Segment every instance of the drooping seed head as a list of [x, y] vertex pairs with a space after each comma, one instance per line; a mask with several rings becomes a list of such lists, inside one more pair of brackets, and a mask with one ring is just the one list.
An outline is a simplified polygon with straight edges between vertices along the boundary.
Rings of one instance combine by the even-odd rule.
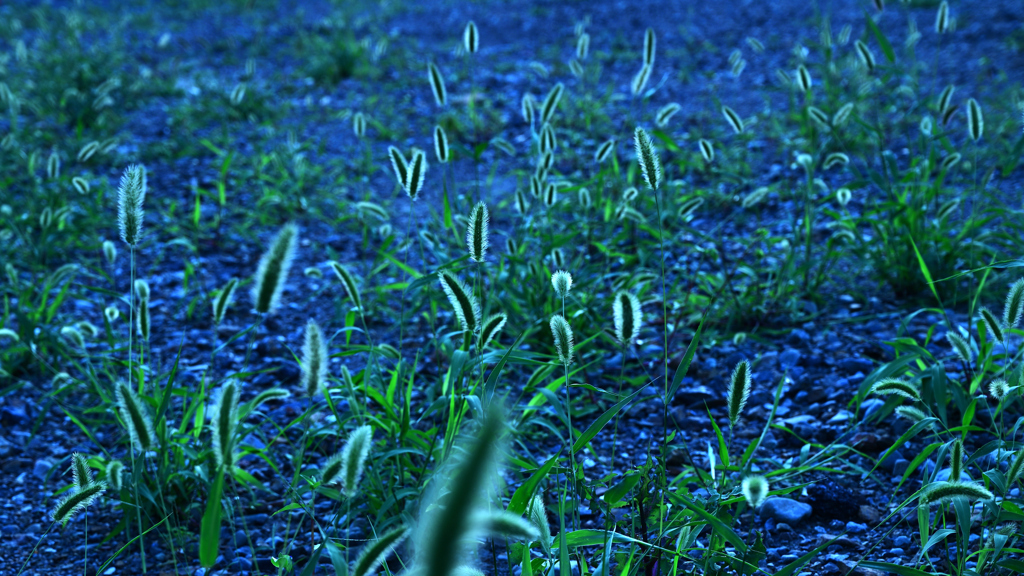
[[842, 167], [849, 163], [849, 157], [845, 153], [839, 152], [833, 152], [826, 156], [823, 166], [826, 170], [836, 166]]
[[735, 427], [746, 404], [750, 394], [752, 383], [751, 367], [747, 360], [743, 360], [738, 363], [731, 376], [728, 394], [728, 401], [729, 417], [731, 426]]
[[80, 490], [66, 496], [59, 501], [51, 513], [51, 518], [54, 522], [59, 523], [64, 526], [75, 516], [89, 506], [105, 492], [106, 486], [105, 482], [100, 481], [91, 484]]
[[1004, 334], [1002, 325], [994, 314], [988, 309], [983, 307], [979, 312], [988, 333], [990, 335], [997, 341], [1004, 342]]
[[286, 280], [294, 259], [295, 247], [298, 241], [298, 228], [293, 224], [286, 224], [276, 235], [267, 251], [262, 255], [251, 293], [255, 310], [261, 314], [269, 314], [274, 312], [279, 305]]
[[868, 45], [861, 40], [856, 40], [855, 45], [860, 60], [869, 73], [874, 71], [876, 63], [874, 54]]
[[513, 541], [525, 541], [529, 542], [536, 541], [540, 536], [540, 531], [531, 521], [518, 515], [505, 511], [498, 510], [494, 511], [477, 513], [471, 523], [484, 535], [499, 538], [506, 538]]
[[652, 66], [645, 64], [641, 68], [633, 78], [630, 85], [632, 95], [635, 97], [642, 94], [649, 80], [652, 70]]
[[404, 189], [408, 180], [408, 174], [409, 170], [408, 163], [403, 154], [394, 146], [389, 146], [388, 152], [392, 167], [398, 184]]
[[631, 346], [638, 337], [642, 320], [642, 315], [640, 301], [633, 293], [621, 289], [615, 295], [613, 305], [613, 319], [616, 338], [621, 346]]
[[659, 109], [656, 115], [656, 125], [662, 128], [666, 126], [674, 115], [682, 108], [677, 102], [672, 102]]
[[744, 124], [741, 118], [729, 106], [722, 106], [722, 113], [725, 118], [732, 129], [737, 134], [744, 132]]
[[937, 109], [940, 114], [944, 114], [952, 105], [952, 98], [955, 91], [955, 86], [951, 84], [945, 87], [941, 93], [937, 101]]
[[653, 66], [656, 54], [656, 35], [653, 28], [646, 28], [644, 39], [644, 44], [643, 61], [645, 66]]
[[232, 277], [219, 291], [213, 301], [213, 316], [215, 325], [220, 325], [225, 315], [233, 300], [238, 284], [238, 279]]
[[611, 155], [615, 147], [615, 138], [610, 138], [599, 146], [595, 152], [595, 162], [599, 164], [604, 163]]
[[121, 238], [125, 243], [134, 248], [141, 239], [144, 213], [143, 204], [146, 195], [147, 181], [145, 168], [140, 165], [131, 165], [123, 172], [118, 191], [118, 220]]
[[105, 469], [105, 481], [110, 488], [116, 492], [120, 492], [122, 486], [123, 472], [124, 466], [120, 461], [115, 460], [108, 463]]
[[1022, 448], [1017, 450], [1015, 457], [1007, 471], [1006, 480], [1006, 485], [1008, 488], [1014, 485], [1014, 483], [1024, 475], [1024, 448]]
[[231, 468], [234, 464], [234, 436], [238, 421], [238, 405], [240, 390], [235, 380], [228, 380], [221, 388], [219, 397], [212, 411], [212, 442], [215, 460], [218, 467]]
[[481, 330], [478, 336], [477, 345], [477, 350], [482, 350], [486, 348], [494, 338], [495, 339], [507, 322], [507, 315], [502, 312], [493, 315], [483, 322], [481, 326]]
[[152, 421], [142, 402], [132, 388], [126, 382], [119, 382], [116, 387], [115, 392], [119, 413], [128, 432], [133, 449], [144, 453], [152, 450], [155, 439], [155, 434]]
[[832, 121], [832, 125], [837, 127], [844, 125], [855, 107], [853, 103], [848, 103], [840, 107], [833, 116]]
[[965, 364], [969, 366], [973, 359], [973, 349], [968, 340], [962, 335], [955, 331], [948, 331], [946, 336], [958, 358]]
[[349, 270], [342, 264], [331, 260], [329, 264], [341, 282], [347, 296], [358, 309], [362, 309], [360, 292], [355, 278]]
[[968, 100], [968, 128], [969, 136], [976, 142], [981, 139], [984, 133], [984, 120], [982, 110], [976, 99], [972, 98]]
[[480, 322], [480, 307], [476, 298], [462, 281], [449, 270], [441, 270], [438, 275], [442, 288], [454, 310], [463, 331], [468, 332], [475, 332]]
[[831, 128], [827, 114], [822, 110], [813, 106], [809, 106], [807, 110], [809, 118], [813, 121], [818, 128], [825, 132], [831, 131]]
[[114, 306], [109, 306], [104, 309], [104, 314], [107, 322], [112, 323], [116, 321], [120, 317], [120, 313], [118, 309]]
[[950, 502], [955, 499], [962, 498], [969, 500], [990, 500], [995, 497], [990, 491], [979, 485], [969, 482], [949, 481], [951, 482], [934, 482], [928, 485], [925, 492], [920, 497], [920, 501], [922, 505], [932, 504], [938, 502]]
[[470, 20], [466, 25], [463, 35], [463, 44], [465, 51], [469, 54], [475, 54], [479, 49], [479, 31], [474, 21]]
[[898, 406], [895, 410], [896, 416], [905, 419], [912, 423], [916, 423], [924, 420], [928, 417], [924, 412], [917, 408], [912, 406]]
[[87, 194], [90, 190], [90, 186], [89, 181], [84, 178], [80, 176], [76, 176], [72, 178], [72, 185], [78, 194], [82, 195]]
[[76, 327], [70, 326], [61, 327], [61, 336], [65, 338], [73, 347], [79, 350], [83, 350], [85, 347], [85, 340], [83, 335]]
[[327, 344], [321, 328], [315, 320], [309, 319], [306, 326], [302, 351], [301, 380], [303, 388], [311, 398], [316, 398], [321, 392], [327, 380], [328, 362], [328, 353]]
[[552, 274], [551, 278], [551, 282], [556, 295], [558, 298], [563, 299], [567, 298], [572, 286], [573, 280], [571, 275], [568, 271], [560, 270]]
[[749, 476], [743, 479], [741, 487], [744, 497], [749, 505], [753, 508], [759, 508], [766, 499], [770, 489], [769, 484], [763, 476]]
[[436, 157], [439, 163], [447, 163], [449, 159], [449, 154], [450, 152], [448, 138], [444, 129], [440, 125], [436, 125], [434, 129], [434, 145]]
[[844, 187], [837, 190], [836, 193], [836, 200], [841, 206], [845, 207], [849, 203], [852, 198], [852, 193], [849, 189]]
[[443, 107], [447, 105], [447, 93], [444, 78], [439, 69], [433, 62], [428, 64], [428, 79], [437, 105]]
[[652, 190], [658, 190], [661, 179], [661, 168], [659, 156], [647, 132], [642, 127], [637, 127], [634, 132], [635, 149], [645, 181]]
[[371, 576], [377, 571], [387, 558], [408, 536], [409, 528], [404, 526], [392, 530], [379, 537], [372, 543], [365, 546], [356, 560], [352, 568], [352, 576]]
[[573, 335], [571, 327], [567, 320], [562, 315], [554, 315], [551, 319], [549, 323], [560, 362], [564, 365], [569, 365], [573, 362], [574, 346]]
[[1007, 330], [1015, 329], [1024, 317], [1024, 278], [1021, 278], [1012, 285], [1008, 292], [1004, 308], [1002, 323]]
[[466, 238], [469, 255], [471, 260], [478, 263], [484, 262], [489, 244], [489, 213], [485, 204], [481, 201], [476, 204], [470, 214]]
[[904, 397], [913, 401], [920, 401], [920, 393], [916, 386], [906, 381], [896, 378], [884, 378], [872, 386], [871, 392], [880, 395], [895, 395]]
[[564, 92], [564, 85], [561, 83], [557, 83], [551, 90], [546, 97], [542, 105], [541, 112], [541, 123], [549, 123], [552, 119]]

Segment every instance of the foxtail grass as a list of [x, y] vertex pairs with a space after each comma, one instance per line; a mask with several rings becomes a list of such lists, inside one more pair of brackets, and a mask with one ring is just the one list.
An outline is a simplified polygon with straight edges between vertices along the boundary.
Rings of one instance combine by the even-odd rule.
[[763, 476], [748, 476], [742, 480], [741, 488], [744, 497], [749, 505], [753, 508], [759, 508], [766, 499], [770, 489], [769, 484]]
[[304, 341], [302, 351], [301, 380], [303, 388], [312, 401], [321, 394], [327, 379], [328, 363], [328, 355], [327, 344], [322, 329], [315, 320], [311, 319], [306, 324]]
[[295, 249], [298, 239], [298, 228], [293, 224], [287, 224], [279, 232], [272, 241], [270, 246], [261, 258], [251, 293], [255, 310], [261, 315], [273, 313], [279, 306], [285, 283], [294, 259]]

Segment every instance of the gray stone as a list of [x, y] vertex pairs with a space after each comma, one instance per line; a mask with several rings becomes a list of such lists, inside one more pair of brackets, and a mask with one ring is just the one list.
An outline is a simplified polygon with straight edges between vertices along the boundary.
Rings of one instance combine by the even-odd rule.
[[784, 522], [791, 525], [798, 524], [812, 513], [812, 509], [810, 505], [792, 499], [780, 497], [771, 497], [761, 507], [761, 514], [778, 522]]
[[45, 480], [46, 477], [50, 470], [52, 469], [53, 465], [48, 459], [40, 459], [35, 462], [33, 470], [34, 475], [41, 480]]
[[902, 535], [895, 538], [894, 543], [895, 547], [900, 548], [905, 548], [909, 547], [912, 543], [911, 539], [904, 535]]
[[788, 348], [779, 355], [779, 364], [782, 370], [789, 370], [798, 365], [802, 355], [799, 351], [791, 348]]
[[865, 524], [850, 521], [846, 523], [846, 531], [850, 534], [858, 535], [867, 532], [868, 526]]

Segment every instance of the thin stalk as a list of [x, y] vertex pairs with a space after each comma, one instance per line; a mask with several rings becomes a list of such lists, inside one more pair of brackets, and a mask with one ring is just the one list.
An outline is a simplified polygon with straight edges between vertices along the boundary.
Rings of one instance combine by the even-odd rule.
[[[130, 250], [129, 318], [128, 375], [128, 387], [131, 388], [132, 384], [133, 371], [132, 361], [133, 333], [135, 328], [134, 315], [135, 245], [131, 245]], [[135, 466], [134, 449], [130, 448], [132, 471], [137, 525], [139, 536], [140, 560], [143, 574], [147, 573], [145, 554], [144, 535], [141, 522], [141, 504], [138, 487], [140, 476]], [[143, 393], [141, 378], [137, 389], [139, 394]]]

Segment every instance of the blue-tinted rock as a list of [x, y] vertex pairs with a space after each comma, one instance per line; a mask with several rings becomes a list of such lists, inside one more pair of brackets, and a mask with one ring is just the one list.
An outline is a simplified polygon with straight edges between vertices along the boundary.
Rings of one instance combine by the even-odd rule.
[[798, 524], [809, 516], [813, 510], [810, 505], [789, 498], [777, 497], [771, 497], [762, 506], [760, 511], [761, 515], [773, 519], [778, 522], [784, 522], [791, 525]]

